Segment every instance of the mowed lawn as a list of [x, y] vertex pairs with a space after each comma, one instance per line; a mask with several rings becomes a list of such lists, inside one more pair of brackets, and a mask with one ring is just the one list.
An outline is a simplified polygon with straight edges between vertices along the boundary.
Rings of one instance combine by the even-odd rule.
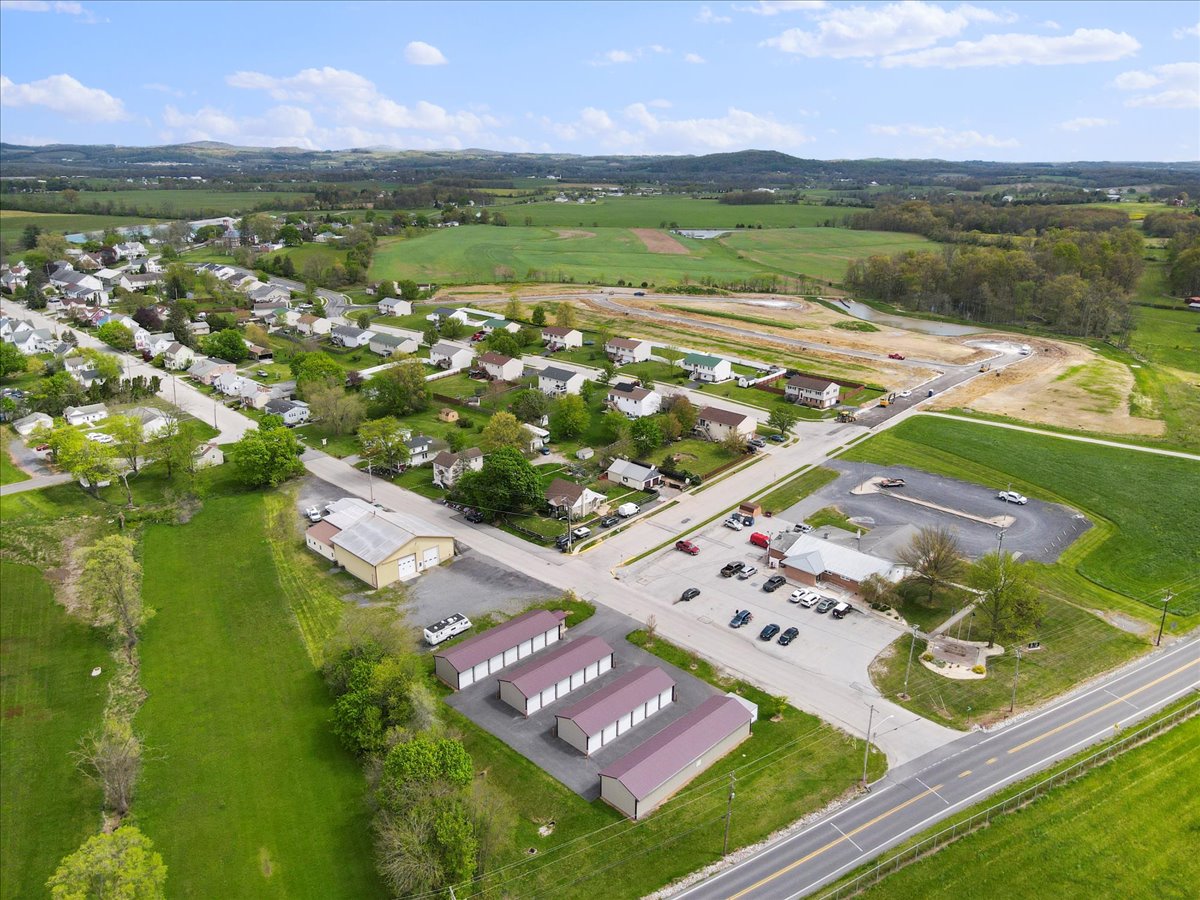
[[264, 497], [248, 494], [209, 501], [187, 526], [150, 525], [144, 536], [144, 598], [157, 612], [144, 631], [142, 675], [149, 698], [136, 720], [152, 753], [141, 783], [137, 816], [164, 856], [172, 898], [368, 898], [384, 894], [373, 869], [363, 775], [353, 757], [342, 749], [330, 730], [331, 698], [310, 661], [276, 573], [265, 533]]
[[9, 445], [14, 436], [13, 432], [7, 427], [0, 427], [0, 486], [28, 480], [30, 476], [16, 465], [9, 451]]
[[[55, 601], [50, 587], [37, 568], [0, 559], [3, 601], [0, 605], [0, 691], [3, 717], [0, 721], [0, 872], [0, 898], [45, 897], [44, 885], [62, 857], [75, 849], [101, 825], [101, 790], [79, 772], [70, 754], [78, 749], [80, 738], [100, 725], [112, 663], [103, 634], [68, 615]], [[89, 675], [96, 665], [105, 670], [99, 678]]]
[[1200, 314], [1187, 309], [1169, 310], [1137, 305], [1134, 309], [1136, 329], [1130, 337], [1131, 347], [1143, 356], [1168, 367], [1192, 373], [1200, 373]]
[[[1183, 615], [1200, 612], [1200, 586], [1195, 577], [1200, 570], [1200, 546], [1194, 538], [1200, 526], [1200, 465], [1193, 461], [1027, 433], [979, 424], [918, 416], [849, 450], [843, 458], [885, 464], [899, 463], [993, 487], [1007, 484], [1027, 495], [1075, 506], [1093, 519], [1097, 527], [1080, 538], [1050, 570], [1070, 566], [1086, 578], [1157, 610], [1164, 590], [1175, 590], [1171, 610]], [[1073, 597], [1076, 602], [1088, 602], [1088, 598]]]
[[156, 220], [142, 217], [114, 216], [110, 215], [42, 213], [10, 209], [0, 209], [0, 236], [6, 243], [19, 241], [25, 228], [30, 225], [35, 225], [45, 232], [57, 234], [98, 231], [110, 228], [144, 226]]
[[889, 256], [911, 250], [932, 250], [938, 245], [919, 235], [886, 232], [858, 231], [842, 228], [802, 227], [783, 229], [770, 229], [736, 232], [719, 240], [741, 255], [760, 264], [766, 269], [796, 273], [831, 282], [840, 282], [844, 278], [848, 264], [853, 260], [878, 255]]
[[890, 876], [860, 896], [874, 900], [976, 897], [1120, 897], [1126, 900], [1194, 897], [1200, 880], [1200, 856], [1195, 852], [1200, 828], [1200, 809], [1195, 796], [1195, 773], [1200, 770], [1200, 719], [1194, 718], [1059, 789], [1021, 811], [994, 820], [991, 825]]

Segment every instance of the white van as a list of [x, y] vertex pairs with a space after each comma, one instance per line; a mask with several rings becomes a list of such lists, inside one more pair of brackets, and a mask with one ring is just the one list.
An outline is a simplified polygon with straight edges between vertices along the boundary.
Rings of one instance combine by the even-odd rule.
[[472, 624], [466, 616], [456, 613], [425, 628], [423, 634], [426, 641], [430, 646], [435, 646], [446, 640], [471, 628]]
[[627, 518], [637, 515], [640, 510], [639, 506], [631, 502], [628, 502], [620, 505], [617, 512], [620, 517]]

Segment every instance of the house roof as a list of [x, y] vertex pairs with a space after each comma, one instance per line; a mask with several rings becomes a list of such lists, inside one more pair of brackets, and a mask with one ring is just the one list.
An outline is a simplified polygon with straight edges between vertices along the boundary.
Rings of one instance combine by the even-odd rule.
[[212, 358], [205, 357], [196, 359], [188, 370], [189, 374], [202, 376], [216, 370], [218, 368], [232, 366], [233, 364], [219, 358]]
[[269, 400], [265, 408], [269, 413], [278, 414], [282, 414], [300, 406], [300, 405], [289, 400], [281, 398]]
[[634, 350], [646, 342], [638, 340], [623, 338], [612, 338], [607, 342], [606, 346], [615, 347], [622, 349]]
[[675, 682], [662, 668], [647, 665], [636, 667], [579, 702], [564, 709], [556, 718], [570, 719], [587, 735], [593, 735], [647, 701], [674, 686]]
[[380, 510], [357, 498], [344, 498], [331, 505], [334, 524], [344, 529], [332, 539], [334, 545], [340, 547], [371, 565], [377, 565], [417, 537], [450, 537], [446, 532], [416, 517], [401, 513]]
[[317, 523], [306, 530], [306, 536], [310, 536], [326, 546], [332, 546], [332, 539], [342, 530], [329, 522], [324, 520]]
[[609, 397], [612, 398], [614, 393], [624, 395], [635, 401], [640, 401], [655, 393], [653, 390], [648, 389], [626, 382], [622, 382], [610, 386], [609, 391]]
[[636, 748], [601, 771], [599, 776], [617, 779], [638, 800], [642, 800], [736, 730], [752, 721], [752, 714], [748, 708], [732, 696], [712, 696], [692, 711], [668, 725]]
[[831, 386], [836, 386], [836, 382], [830, 380], [801, 375], [796, 375], [789, 378], [787, 382], [788, 387], [811, 390], [823, 393]]
[[478, 448], [472, 448], [458, 453], [452, 453], [448, 451], [440, 451], [432, 460], [434, 466], [451, 467], [461, 460], [465, 462], [471, 460], [483, 457], [483, 452]]
[[546, 490], [546, 497], [548, 501], [556, 505], [565, 506], [574, 506], [583, 495], [584, 487], [560, 478], [555, 478]]
[[64, 410], [64, 415], [83, 414], [85, 415], [97, 412], [107, 412], [105, 403], [98, 403], [76, 407], [66, 407]]
[[23, 427], [29, 424], [34, 424], [44, 422], [53, 422], [52, 418], [47, 414], [40, 412], [35, 412], [16, 420], [13, 423], [15, 427]]
[[607, 470], [610, 475], [615, 473], [616, 475], [643, 482], [658, 475], [658, 470], [653, 466], [646, 466], [632, 461], [621, 459], [614, 459]]
[[411, 451], [419, 448], [428, 448], [432, 443], [433, 439], [428, 436], [418, 434], [404, 440], [404, 443]]
[[719, 407], [709, 406], [701, 409], [698, 414], [698, 419], [717, 423], [728, 426], [735, 427], [751, 417], [747, 415]]
[[339, 325], [332, 328], [332, 334], [346, 338], [357, 338], [366, 332], [364, 330], [351, 326]]
[[397, 347], [404, 343], [408, 339], [388, 334], [381, 333], [377, 333], [372, 336], [370, 343], [388, 347]]
[[693, 365], [708, 368], [714, 368], [724, 360], [718, 357], [704, 354], [694, 353], [689, 353], [683, 359], [684, 365]]
[[859, 582], [875, 573], [887, 577], [895, 567], [889, 560], [874, 556], [818, 538], [810, 534], [801, 534], [792, 542], [783, 561], [784, 565], [819, 577], [828, 572]]
[[589, 636], [564, 642], [554, 649], [538, 655], [525, 665], [517, 667], [498, 680], [509, 682], [526, 698], [533, 696], [601, 659], [612, 656], [614, 651], [606, 641], [596, 636]]
[[577, 376], [582, 377], [581, 373], [565, 369], [552, 366], [547, 366], [540, 371], [538, 376], [561, 382], [568, 382], [573, 378]]
[[499, 366], [504, 366], [513, 361], [513, 359], [505, 355], [490, 351], [487, 351], [479, 357], [481, 363]]
[[539, 610], [529, 611], [435, 655], [445, 660], [457, 671], [461, 672], [519, 645], [523, 642], [558, 627], [566, 618], [567, 614], [563, 611]]
[[578, 329], [558, 326], [547, 326], [542, 328], [543, 335], [549, 335], [563, 337], [573, 333], [578, 333]]
[[471, 352], [469, 348], [464, 345], [449, 341], [440, 341], [432, 347], [430, 353], [432, 355], [436, 353], [440, 355], [452, 356], [464, 350]]

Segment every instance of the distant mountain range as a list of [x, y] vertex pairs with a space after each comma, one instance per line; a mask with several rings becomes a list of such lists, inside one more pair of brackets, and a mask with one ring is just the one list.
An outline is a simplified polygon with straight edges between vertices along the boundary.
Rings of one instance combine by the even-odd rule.
[[99, 176], [185, 176], [220, 177], [256, 175], [332, 182], [363, 178], [414, 184], [436, 178], [465, 178], [493, 181], [524, 177], [556, 176], [567, 181], [650, 182], [678, 185], [707, 185], [716, 188], [775, 186], [809, 187], [845, 184], [955, 184], [966, 180], [988, 183], [1048, 179], [1070, 187], [1107, 187], [1121, 185], [1195, 183], [1200, 176], [1200, 162], [1172, 163], [1134, 162], [1005, 163], [981, 161], [907, 160], [884, 159], [830, 160], [804, 159], [773, 151], [751, 150], [695, 156], [595, 156], [512, 153], [475, 149], [456, 151], [408, 151], [389, 149], [314, 151], [291, 147], [255, 148], [207, 141], [154, 147], [66, 144], [31, 146], [0, 143], [0, 172], [4, 177]]

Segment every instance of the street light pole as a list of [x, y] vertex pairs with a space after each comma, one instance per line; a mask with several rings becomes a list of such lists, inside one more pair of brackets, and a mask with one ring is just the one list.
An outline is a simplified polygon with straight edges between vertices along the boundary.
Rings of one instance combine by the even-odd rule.
[[1011, 700], [1010, 701], [1010, 714], [1013, 713], [1015, 706], [1015, 700], [1017, 692], [1019, 673], [1019, 666], [1021, 658], [1021, 651], [1019, 647], [1016, 650], [1016, 667], [1014, 673], [1014, 677]]
[[908, 698], [908, 689], [909, 676], [911, 669], [912, 660], [918, 633], [918, 627], [914, 625], [912, 631], [912, 635], [910, 645], [910, 651], [906, 668], [903, 690], [901, 694], [902, 698]]
[[867, 772], [870, 744], [871, 728], [872, 730], [874, 708], [872, 703], [870, 707], [868, 726], [864, 748], [863, 772], [861, 785], [865, 788], [867, 783]]
[[1160, 621], [1160, 626], [1156, 640], [1156, 647], [1160, 646], [1164, 628], [1169, 603], [1173, 596], [1172, 592], [1167, 592], [1163, 599], [1163, 610], [1162, 617]]

